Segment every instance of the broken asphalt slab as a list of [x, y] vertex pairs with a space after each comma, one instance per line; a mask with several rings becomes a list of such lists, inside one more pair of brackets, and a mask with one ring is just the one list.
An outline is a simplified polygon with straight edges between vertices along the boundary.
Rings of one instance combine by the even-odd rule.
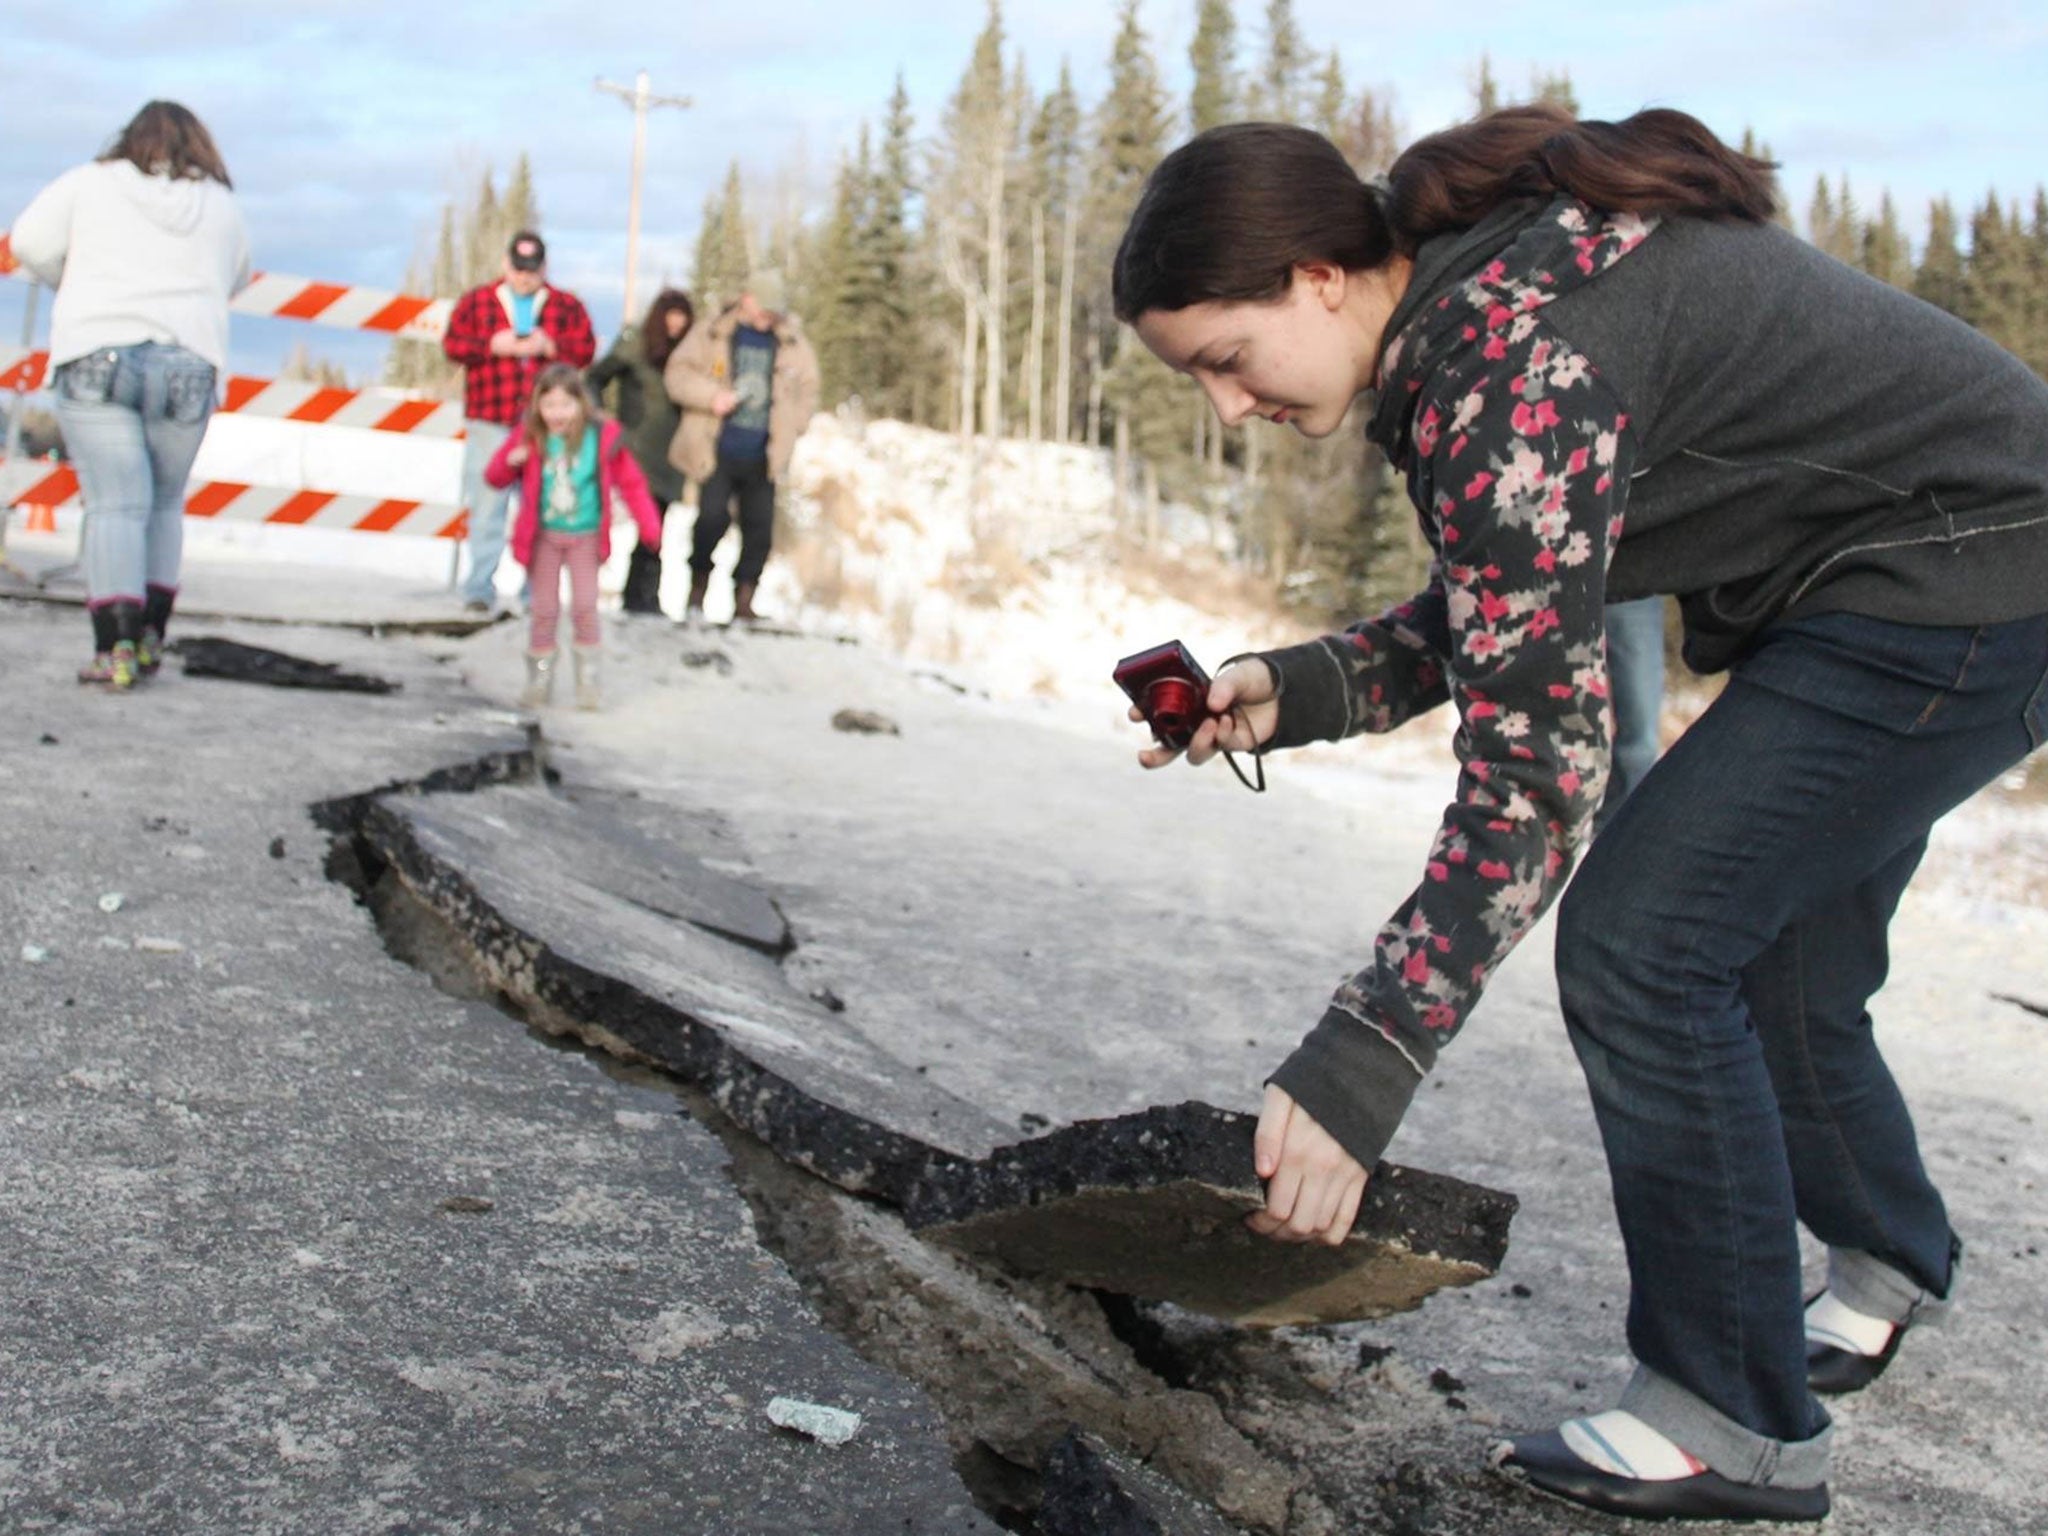
[[[352, 639], [323, 650], [402, 678], [405, 693], [386, 697], [257, 690], [168, 675], [125, 697], [80, 691], [58, 660], [83, 635], [74, 615], [0, 605], [0, 668], [10, 696], [0, 762], [10, 873], [0, 897], [0, 1229], [0, 1529], [11, 1531], [490, 1532], [993, 1533], [972, 1502], [931, 1399], [899, 1373], [868, 1363], [820, 1324], [783, 1264], [763, 1248], [723, 1146], [665, 1091], [538, 1044], [495, 1010], [446, 996], [388, 954], [362, 909], [325, 875], [305, 807], [348, 801], [359, 787], [420, 782], [466, 753], [517, 760], [526, 734], [413, 651]], [[860, 1432], [833, 1448], [774, 1427], [765, 1409], [780, 1394], [861, 1414]], [[46, 951], [40, 964], [13, 963], [29, 940]], [[142, 935], [177, 942], [176, 954], [143, 948]]]
[[[488, 980], [549, 1027], [675, 1074], [706, 1092], [731, 1119], [789, 1159], [843, 1187], [902, 1201], [935, 1154], [974, 1155], [992, 1149], [1007, 1127], [950, 1094], [918, 1092], [915, 1075], [870, 1042], [838, 1026], [840, 1015], [792, 990], [771, 955], [617, 892], [625, 833], [600, 808], [548, 805], [549, 792], [538, 786], [503, 786], [465, 797], [387, 797], [374, 803], [360, 821], [360, 837], [374, 858], [394, 867], [421, 901], [454, 927]], [[671, 841], [661, 857], [673, 889], [705, 891], [704, 905], [721, 900], [725, 884], [682, 844]], [[548, 827], [572, 820], [590, 829], [590, 841], [563, 838], [558, 859], [532, 859], [514, 829], [528, 816]], [[636, 888], [655, 878], [646, 868], [636, 871]]]
[[1343, 1246], [1273, 1244], [1243, 1230], [1242, 1217], [1262, 1202], [1251, 1173], [1251, 1118], [1193, 1104], [1089, 1121], [1016, 1145], [1004, 1104], [976, 1105], [923, 1079], [834, 1010], [796, 992], [762, 936], [774, 929], [748, 887], [712, 869], [686, 815], [615, 799], [576, 803], [537, 785], [506, 785], [459, 797], [393, 797], [370, 806], [359, 836], [468, 946], [488, 980], [544, 1024], [683, 1077], [781, 1155], [847, 1189], [888, 1198], [937, 1240], [1027, 1273], [1184, 1306], [1262, 1326], [1377, 1317], [1416, 1306], [1433, 1291], [1490, 1277], [1504, 1256], [1514, 1198], [1434, 1174], [1382, 1165], [1352, 1236]]
[[173, 640], [167, 648], [179, 657], [185, 675], [273, 686], [382, 695], [398, 691], [401, 685], [387, 678], [349, 671], [331, 662], [318, 661], [217, 636], [202, 636]]
[[1242, 1219], [1263, 1206], [1263, 1195], [1250, 1176], [1255, 1118], [1192, 1102], [1110, 1120], [1084, 1122], [999, 1151], [977, 1164], [939, 1166], [915, 1191], [907, 1215], [931, 1239], [1026, 1273], [1177, 1305], [1247, 1325], [1278, 1326], [1376, 1318], [1413, 1309], [1435, 1291], [1492, 1277], [1505, 1255], [1516, 1199], [1447, 1176], [1381, 1163], [1375, 1168], [1351, 1235], [1342, 1245], [1276, 1243], [1248, 1232]]

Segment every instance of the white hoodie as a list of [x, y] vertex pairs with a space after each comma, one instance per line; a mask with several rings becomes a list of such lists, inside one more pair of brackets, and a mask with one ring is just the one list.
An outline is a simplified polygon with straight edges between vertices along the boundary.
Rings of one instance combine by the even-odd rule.
[[46, 187], [21, 214], [8, 233], [13, 254], [29, 272], [57, 289], [51, 321], [51, 368], [96, 350], [151, 341], [184, 346], [225, 373], [228, 353], [228, 299], [249, 280], [250, 259], [243, 220], [231, 191], [216, 181], [146, 175], [125, 159], [77, 166]]

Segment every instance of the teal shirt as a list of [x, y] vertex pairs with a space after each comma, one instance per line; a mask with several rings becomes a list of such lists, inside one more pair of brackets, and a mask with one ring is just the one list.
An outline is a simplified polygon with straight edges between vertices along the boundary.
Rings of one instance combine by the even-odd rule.
[[540, 505], [542, 527], [548, 531], [565, 534], [593, 533], [600, 528], [602, 515], [598, 469], [599, 426], [593, 422], [586, 427], [573, 462], [569, 459], [563, 438], [550, 432], [544, 448]]

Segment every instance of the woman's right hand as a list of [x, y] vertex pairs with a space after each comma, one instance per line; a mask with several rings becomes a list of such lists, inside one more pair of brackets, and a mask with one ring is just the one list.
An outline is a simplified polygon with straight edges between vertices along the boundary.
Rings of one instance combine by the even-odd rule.
[[[1226, 666], [1211, 683], [1207, 701], [1209, 716], [1196, 731], [1185, 752], [1191, 765], [1201, 765], [1222, 752], [1250, 751], [1270, 740], [1277, 728], [1279, 712], [1277, 682], [1269, 665], [1257, 657], [1243, 657]], [[1163, 767], [1181, 754], [1177, 749], [1157, 744], [1138, 753], [1140, 764], [1149, 769]], [[1144, 713], [1134, 705], [1128, 715], [1134, 722], [1144, 722]]]
[[507, 460], [508, 465], [512, 467], [523, 467], [530, 457], [531, 450], [527, 442], [522, 439], [515, 443], [508, 453]]

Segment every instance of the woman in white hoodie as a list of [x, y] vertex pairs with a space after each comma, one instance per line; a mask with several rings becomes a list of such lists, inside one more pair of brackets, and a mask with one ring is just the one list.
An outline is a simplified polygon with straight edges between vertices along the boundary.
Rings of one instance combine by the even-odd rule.
[[79, 681], [124, 690], [155, 670], [180, 579], [183, 504], [189, 471], [215, 404], [227, 349], [228, 302], [251, 274], [246, 233], [221, 156], [203, 123], [181, 104], [154, 100], [142, 108], [98, 159], [64, 174], [39, 193], [10, 229], [12, 253], [32, 274], [56, 289], [50, 336], [51, 381], [68, 454], [78, 473], [86, 510], [82, 551], [96, 654]]

